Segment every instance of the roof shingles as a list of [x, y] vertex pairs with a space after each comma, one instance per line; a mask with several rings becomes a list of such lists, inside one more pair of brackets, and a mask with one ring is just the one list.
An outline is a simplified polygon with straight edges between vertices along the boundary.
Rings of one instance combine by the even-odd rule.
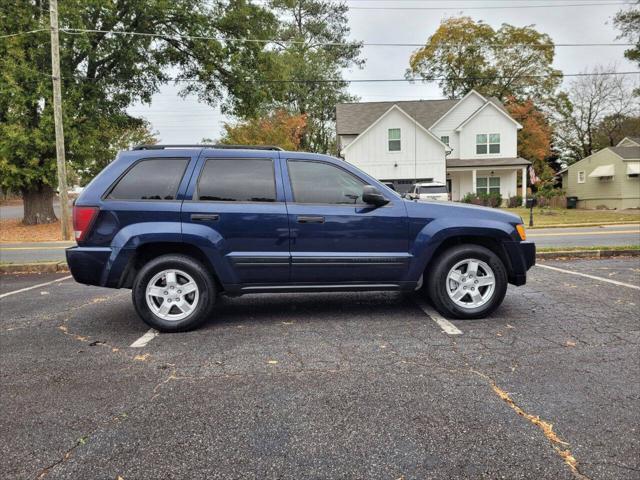
[[622, 158], [626, 160], [633, 160], [640, 159], [640, 146], [631, 146], [629, 147], [623, 146], [619, 147], [609, 147], [607, 148]]
[[[422, 100], [348, 103], [336, 104], [336, 130], [338, 135], [358, 135], [363, 132], [395, 104], [399, 107], [426, 129], [430, 127], [461, 100], [455, 99], [443, 99], [439, 100]], [[486, 99], [504, 112], [508, 113], [503, 104], [496, 98], [490, 97]]]
[[338, 135], [359, 135], [395, 104], [399, 107], [426, 129], [430, 127], [460, 100], [419, 100], [414, 101], [347, 103], [336, 105], [336, 130]]

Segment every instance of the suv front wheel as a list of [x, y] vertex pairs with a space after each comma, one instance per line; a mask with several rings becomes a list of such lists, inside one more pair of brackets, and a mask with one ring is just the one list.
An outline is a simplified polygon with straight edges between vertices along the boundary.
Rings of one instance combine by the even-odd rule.
[[140, 317], [150, 326], [162, 332], [174, 332], [190, 330], [197, 327], [207, 320], [215, 303], [216, 289], [210, 274], [202, 264], [190, 257], [183, 255], [171, 254], [158, 257], [145, 264], [138, 273], [134, 282], [132, 292], [134, 306]]
[[442, 314], [453, 318], [466, 319], [482, 318], [493, 312], [502, 302], [506, 293], [508, 281], [506, 270], [500, 258], [490, 250], [479, 245], [465, 244], [448, 249], [428, 267], [427, 284], [427, 292], [435, 308]]

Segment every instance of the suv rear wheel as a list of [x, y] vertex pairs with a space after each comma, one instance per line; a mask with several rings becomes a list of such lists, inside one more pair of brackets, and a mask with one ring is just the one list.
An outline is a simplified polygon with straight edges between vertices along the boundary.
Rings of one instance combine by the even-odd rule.
[[493, 312], [502, 302], [506, 293], [508, 281], [506, 270], [500, 258], [490, 250], [478, 245], [467, 244], [457, 246], [447, 250], [430, 265], [427, 275], [427, 292], [435, 308], [442, 314], [453, 318], [466, 319], [482, 318]]
[[139, 316], [150, 326], [162, 332], [174, 332], [190, 330], [199, 326], [209, 317], [215, 302], [216, 291], [215, 284], [210, 274], [202, 264], [189, 256], [173, 254], [159, 256], [145, 264], [138, 273], [134, 282], [132, 292], [133, 302]]

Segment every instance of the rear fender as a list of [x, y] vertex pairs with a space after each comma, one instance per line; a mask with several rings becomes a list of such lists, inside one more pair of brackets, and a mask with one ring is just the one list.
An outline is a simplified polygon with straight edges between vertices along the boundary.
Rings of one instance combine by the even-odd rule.
[[229, 253], [225, 240], [219, 232], [210, 226], [191, 223], [183, 223], [182, 241], [192, 245], [200, 249], [205, 255], [223, 287], [232, 284], [236, 284], [240, 282], [225, 255]]
[[103, 275], [103, 285], [113, 287], [120, 287], [125, 281], [128, 271], [132, 267], [131, 262], [134, 258], [137, 250], [147, 244], [163, 242], [182, 242], [180, 222], [142, 222], [128, 225], [118, 231], [111, 241], [111, 254], [108, 262], [108, 266]]
[[111, 247], [119, 249], [130, 249], [135, 250], [145, 243], [160, 242], [178, 242], [182, 241], [181, 226], [180, 222], [142, 222], [128, 225], [118, 231], [111, 242]]
[[216, 231], [203, 225], [191, 224], [182, 224], [186, 232], [181, 232], [181, 224], [174, 222], [147, 223], [133, 224], [124, 228], [117, 234], [112, 243], [112, 256], [110, 264], [118, 268], [111, 268], [109, 282], [114, 285], [126, 283], [131, 280], [129, 272], [134, 267], [136, 252], [144, 252], [145, 246], [156, 247], [163, 244], [177, 244], [187, 247], [194, 247], [204, 256], [203, 261], [207, 261], [223, 287], [227, 284], [234, 283], [235, 278], [234, 273], [225, 259], [222, 250], [225, 241]]

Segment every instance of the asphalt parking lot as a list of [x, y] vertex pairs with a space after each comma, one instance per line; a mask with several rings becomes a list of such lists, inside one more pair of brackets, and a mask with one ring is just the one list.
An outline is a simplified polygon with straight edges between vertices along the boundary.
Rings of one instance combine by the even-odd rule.
[[0, 278], [1, 478], [135, 479], [146, 478], [302, 478], [389, 479], [440, 478], [623, 479], [640, 478], [640, 258], [550, 261], [532, 269], [526, 287], [510, 287], [503, 306], [490, 319], [445, 322], [410, 295], [387, 293], [267, 295], [220, 299], [216, 318], [196, 332], [154, 336], [136, 316], [128, 292], [76, 285], [63, 274], [6, 276]]

